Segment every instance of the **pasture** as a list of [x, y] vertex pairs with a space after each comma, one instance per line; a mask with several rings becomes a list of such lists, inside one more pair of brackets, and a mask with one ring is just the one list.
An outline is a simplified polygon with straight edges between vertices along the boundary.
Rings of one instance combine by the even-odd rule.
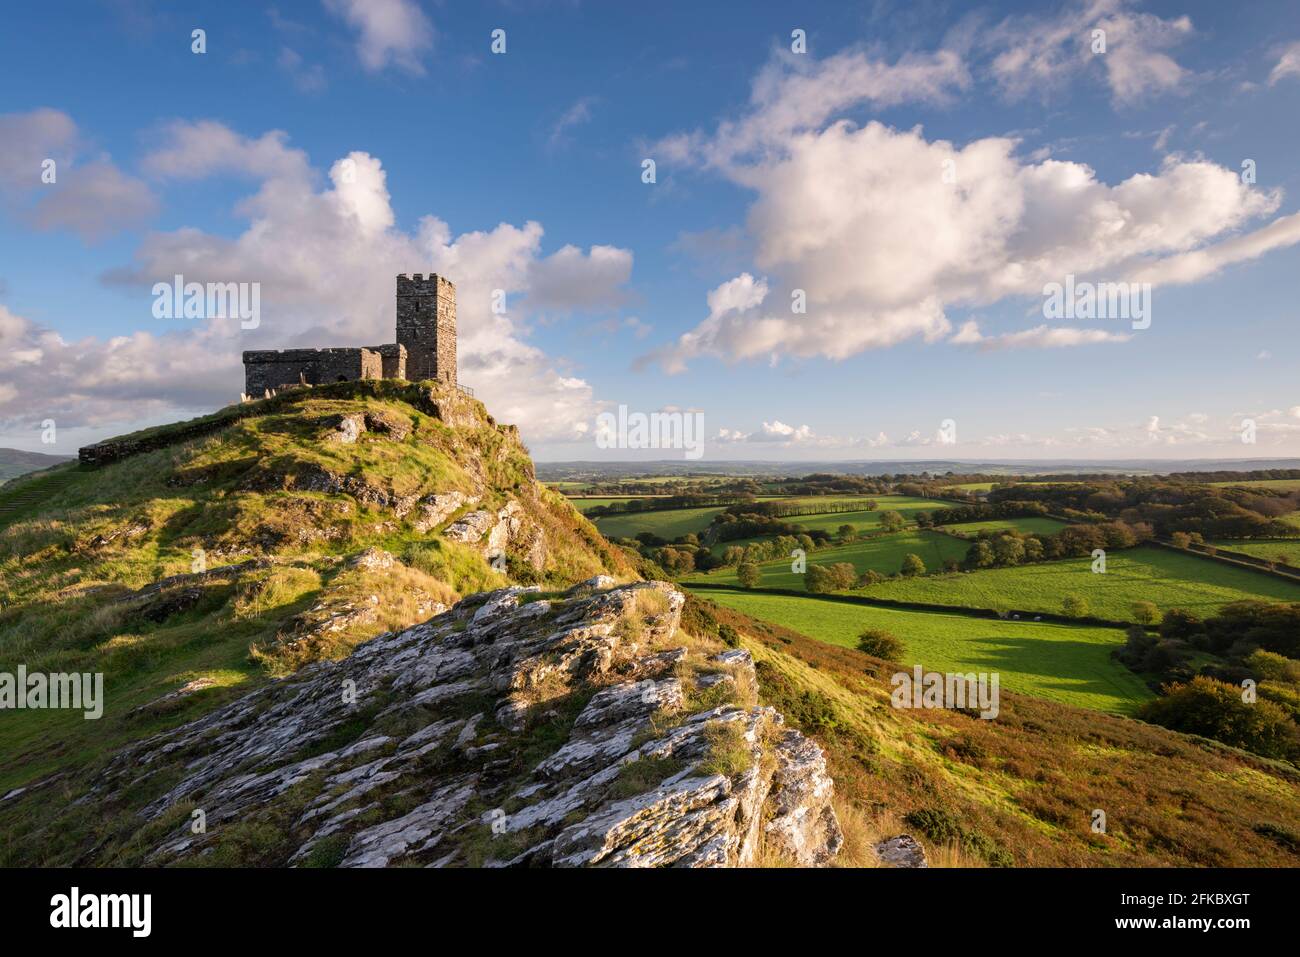
[[1227, 550], [1238, 552], [1269, 561], [1280, 561], [1300, 568], [1300, 539], [1290, 541], [1280, 540], [1265, 541], [1255, 540], [1217, 540], [1208, 544]]
[[1210, 484], [1216, 487], [1239, 487], [1257, 489], [1265, 489], [1279, 491], [1293, 491], [1300, 490], [1300, 479], [1273, 479], [1269, 480], [1258, 480], [1215, 482]]
[[1133, 602], [1152, 601], [1163, 611], [1177, 606], [1203, 616], [1212, 614], [1225, 604], [1242, 600], [1300, 601], [1300, 586], [1263, 573], [1152, 546], [1110, 552], [1105, 574], [1092, 573], [1090, 557], [882, 582], [865, 590], [872, 597], [990, 609], [1061, 612], [1064, 597], [1075, 594], [1087, 600], [1091, 615], [1116, 620], [1131, 620]]
[[639, 532], [649, 532], [669, 541], [686, 534], [703, 532], [715, 516], [723, 510], [721, 506], [652, 511], [605, 516], [597, 519], [595, 523], [598, 529], [607, 539], [634, 538]]
[[907, 646], [901, 669], [920, 663], [925, 669], [946, 672], [998, 672], [1001, 688], [1100, 711], [1126, 714], [1152, 695], [1135, 675], [1110, 658], [1110, 652], [1124, 643], [1121, 630], [1060, 624], [987, 620], [956, 614], [857, 606], [810, 596], [806, 598], [750, 592], [700, 590], [700, 594], [720, 604], [833, 644], [856, 648], [859, 634], [867, 628], [888, 630]]
[[942, 526], [942, 528], [974, 536], [982, 532], [1016, 531], [1024, 534], [1052, 535], [1064, 528], [1065, 524], [1054, 519], [1039, 517], [1025, 517], [1021, 518], [996, 519], [977, 522], [972, 522]]
[[[928, 567], [941, 567], [945, 559], [961, 560], [969, 546], [966, 542], [934, 532], [918, 530], [905, 530], [899, 532], [834, 547], [815, 550], [807, 555], [808, 564], [830, 564], [844, 562], [852, 564], [859, 575], [870, 569], [885, 574], [898, 573], [905, 554], [916, 553]], [[762, 586], [795, 589], [804, 589], [804, 575], [792, 571], [789, 557], [760, 564], [763, 573]], [[717, 569], [710, 573], [693, 576], [694, 579], [727, 584], [737, 584], [735, 567]]]

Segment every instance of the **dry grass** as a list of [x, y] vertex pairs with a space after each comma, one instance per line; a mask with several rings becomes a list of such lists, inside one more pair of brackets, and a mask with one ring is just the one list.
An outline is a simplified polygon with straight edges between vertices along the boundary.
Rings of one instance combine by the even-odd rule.
[[[889, 706], [888, 664], [849, 648], [829, 645], [717, 606], [708, 606], [716, 627], [729, 624], [744, 636], [758, 663], [762, 700], [784, 712], [788, 723], [815, 738], [825, 749], [847, 827], [860, 833], [846, 855], [854, 861], [870, 838], [908, 832], [922, 842], [933, 866], [1298, 866], [1300, 860], [1300, 773], [1289, 766], [1134, 720], [1004, 692], [999, 719], [986, 722], [955, 711], [898, 711]], [[1095, 807], [1107, 811], [1108, 835], [1092, 834], [1090, 814]], [[910, 814], [932, 823], [933, 836], [903, 822]], [[701, 613], [688, 607], [687, 619], [696, 621]]]

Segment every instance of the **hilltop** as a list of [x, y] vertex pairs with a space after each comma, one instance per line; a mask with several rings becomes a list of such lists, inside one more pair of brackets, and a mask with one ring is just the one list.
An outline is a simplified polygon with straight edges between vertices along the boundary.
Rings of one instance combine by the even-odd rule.
[[[889, 706], [891, 664], [647, 580], [637, 552], [610, 543], [558, 493], [541, 486], [515, 428], [495, 422], [481, 403], [448, 385], [380, 380], [302, 388], [94, 446], [83, 457], [0, 492], [0, 639], [0, 672], [104, 672], [107, 702], [100, 721], [70, 710], [5, 712], [0, 733], [0, 864], [315, 866], [919, 864], [994, 866], [1293, 865], [1300, 859], [1300, 774], [1291, 765], [1119, 716], [1004, 691], [1000, 718], [988, 722], [961, 711], [901, 711]], [[1093, 831], [1094, 811], [1106, 812], [1107, 832]]]
[[200, 420], [149, 430], [100, 446], [143, 450], [99, 469], [67, 464], [5, 489], [0, 501], [19, 504], [0, 519], [0, 669], [11, 672], [21, 662], [31, 671], [103, 672], [119, 706], [94, 723], [63, 713], [8, 714], [0, 733], [0, 789], [25, 784], [35, 775], [82, 765], [107, 743], [131, 740], [150, 728], [154, 711], [187, 717], [316, 660], [341, 657], [360, 641], [440, 614], [463, 596], [515, 583], [564, 587], [598, 574], [634, 575], [633, 565], [560, 498], [534, 481], [531, 461], [513, 426], [497, 425], [479, 401], [436, 383], [364, 382], [297, 390], [230, 408]]
[[334, 865], [533, 863], [736, 865], [761, 860], [810, 865], [828, 863], [842, 845], [821, 750], [756, 698], [753, 664], [745, 652], [679, 627], [684, 596], [667, 585], [641, 582], [633, 557], [611, 545], [559, 495], [539, 485], [514, 427], [496, 423], [479, 402], [447, 384], [370, 381], [300, 389], [83, 449], [82, 461], [19, 486], [0, 543], [5, 599], [0, 618], [0, 671], [104, 672], [107, 698], [100, 721], [72, 711], [10, 711], [0, 729], [0, 819], [4, 863]]

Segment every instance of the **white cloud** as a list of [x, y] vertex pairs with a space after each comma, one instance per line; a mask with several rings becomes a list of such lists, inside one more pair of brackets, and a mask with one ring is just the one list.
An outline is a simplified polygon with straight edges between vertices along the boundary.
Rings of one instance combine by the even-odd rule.
[[[140, 225], [154, 216], [159, 206], [152, 192], [144, 182], [121, 171], [107, 156], [91, 156], [72, 119], [60, 111], [44, 108], [25, 113], [0, 115], [0, 194], [9, 209], [38, 230], [68, 230], [93, 243], [120, 231]], [[45, 160], [54, 160], [54, 182], [48, 183], [42, 180]]]
[[958, 54], [948, 49], [929, 54], [908, 54], [892, 64], [874, 60], [859, 50], [848, 50], [819, 61], [808, 56], [782, 53], [759, 73], [752, 86], [750, 109], [740, 120], [722, 122], [711, 136], [699, 131], [671, 136], [657, 143], [652, 152], [669, 159], [729, 169], [751, 162], [775, 143], [781, 142], [800, 131], [817, 128], [838, 112], [865, 103], [882, 108], [908, 102], [942, 102], [969, 84], [969, 76]]
[[[107, 280], [138, 296], [140, 316], [156, 328], [110, 339], [64, 343], [56, 334], [9, 315], [1, 325], [5, 357], [22, 398], [0, 403], [0, 421], [31, 416], [34, 410], [57, 409], [63, 416], [103, 422], [138, 417], [145, 407], [206, 408], [234, 399], [242, 386], [240, 349], [304, 346], [363, 345], [392, 340], [396, 274], [434, 271], [456, 281], [460, 378], [488, 403], [499, 420], [518, 423], [531, 441], [571, 437], [596, 409], [591, 387], [524, 340], [518, 316], [492, 313], [492, 290], [504, 289], [512, 300], [595, 310], [618, 301], [632, 264], [629, 251], [597, 245], [585, 253], [570, 245], [544, 256], [542, 225], [532, 222], [454, 235], [446, 222], [426, 215], [412, 233], [396, 230], [383, 165], [367, 153], [355, 152], [332, 165], [329, 186], [315, 187], [321, 176], [278, 133], [250, 139], [214, 124], [189, 124], [147, 161], [152, 169], [189, 178], [235, 170], [262, 178], [257, 192], [236, 206], [249, 225], [233, 239], [191, 228], [149, 235], [138, 247], [132, 265], [109, 273]], [[214, 320], [181, 329], [151, 318], [149, 287], [180, 272], [191, 282], [260, 282], [262, 322], [258, 330], [241, 333], [236, 322]], [[197, 143], [220, 144], [225, 151], [219, 163], [207, 160]], [[35, 359], [21, 364], [16, 357], [35, 353]]]
[[[991, 73], [1008, 96], [1016, 99], [1036, 94], [1044, 95], [1066, 84], [1071, 78], [1091, 68], [1102, 70], [1113, 97], [1117, 103], [1132, 103], [1152, 94], [1176, 91], [1186, 82], [1189, 73], [1163, 50], [1177, 45], [1194, 31], [1191, 22], [1186, 16], [1166, 20], [1152, 14], [1128, 12], [1126, 0], [1092, 0], [1067, 7], [1052, 18], [1008, 18], [986, 36], [985, 44], [1000, 49], [990, 64]], [[1105, 31], [1105, 53], [1093, 53], [1093, 30]]]
[[751, 441], [801, 442], [810, 440], [814, 438], [814, 434], [809, 426], [803, 425], [796, 428], [785, 424], [777, 419], [770, 423], [763, 421], [759, 433], [751, 437]]
[[975, 321], [965, 322], [957, 334], [948, 339], [950, 343], [978, 345], [980, 349], [988, 351], [1012, 348], [1058, 348], [1094, 344], [1125, 342], [1131, 338], [1131, 334], [1110, 332], [1105, 330], [1073, 327], [1051, 327], [1044, 324], [1029, 329], [992, 336], [985, 336], [981, 334]]
[[318, 64], [307, 64], [297, 50], [284, 46], [277, 59], [277, 65], [288, 76], [299, 91], [305, 93], [318, 93], [324, 90], [327, 85], [324, 69]]
[[[1110, 186], [1086, 163], [1019, 158], [1015, 139], [996, 137], [974, 140], [963, 146], [871, 121], [860, 127], [842, 119], [817, 129], [793, 129], [796, 120], [782, 113], [768, 121], [759, 113], [736, 123], [722, 123], [711, 140], [694, 136], [685, 157], [715, 168], [756, 195], [746, 223], [761, 281], [747, 271], [709, 293], [709, 316], [672, 345], [652, 353], [668, 372], [680, 372], [690, 359], [708, 354], [730, 360], [769, 359], [784, 355], [838, 359], [917, 337], [933, 343], [953, 334], [945, 309], [951, 306], [983, 306], [1014, 296], [1041, 297], [1044, 283], [1061, 282], [1068, 273], [1098, 281], [1141, 280], [1164, 283], [1193, 282], [1222, 267], [1300, 241], [1300, 217], [1284, 217], [1252, 233], [1227, 235], [1279, 208], [1282, 192], [1245, 185], [1235, 171], [1198, 158], [1168, 155], [1155, 172], [1140, 172]], [[1032, 329], [1006, 344], [1065, 345], [1118, 340], [1118, 336]], [[787, 102], [770, 67], [760, 76], [765, 89], [753, 97], [759, 105]], [[806, 292], [807, 314], [795, 314], [790, 306], [794, 290]], [[782, 73], [801, 90], [817, 70]], [[956, 333], [959, 344], [974, 333], [968, 329]]]
[[98, 241], [123, 229], [141, 224], [151, 219], [157, 213], [158, 203], [152, 192], [143, 182], [122, 172], [110, 162], [94, 162], [64, 170], [60, 175], [58, 185], [31, 210], [30, 219], [37, 228], [45, 230], [65, 229], [76, 233], [88, 242]]
[[1289, 76], [1300, 76], [1300, 41], [1289, 44], [1280, 54], [1278, 61], [1271, 70], [1268, 81], [1270, 86]]
[[369, 71], [377, 72], [392, 64], [412, 74], [423, 75], [424, 69], [419, 56], [433, 46], [434, 27], [415, 0], [324, 0], [327, 9], [344, 20], [358, 32], [357, 51], [363, 66]]
[[255, 139], [243, 136], [214, 120], [175, 121], [165, 127], [163, 144], [144, 158], [144, 170], [159, 177], [185, 180], [205, 178], [219, 173], [232, 173], [259, 179], [281, 179], [309, 181], [311, 176], [310, 164], [305, 152], [288, 146], [288, 134], [279, 130], [270, 131]]
[[0, 193], [24, 196], [41, 186], [42, 164], [47, 158], [54, 159], [61, 166], [70, 161], [76, 150], [78, 139], [77, 127], [68, 115], [57, 110], [42, 108], [30, 112], [0, 115]]
[[570, 130], [591, 120], [594, 106], [598, 101], [598, 97], [588, 96], [583, 96], [576, 101], [560, 115], [552, 125], [548, 137], [548, 145], [553, 148], [560, 146], [564, 143]]

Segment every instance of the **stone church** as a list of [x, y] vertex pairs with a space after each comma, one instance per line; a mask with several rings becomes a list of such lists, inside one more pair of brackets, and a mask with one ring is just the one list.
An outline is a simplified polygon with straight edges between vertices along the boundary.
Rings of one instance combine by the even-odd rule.
[[245, 394], [254, 399], [269, 391], [304, 382], [312, 385], [368, 379], [438, 380], [457, 386], [456, 305], [454, 283], [431, 273], [426, 278], [420, 273], [396, 276], [396, 342], [377, 346], [356, 347], [244, 351]]

